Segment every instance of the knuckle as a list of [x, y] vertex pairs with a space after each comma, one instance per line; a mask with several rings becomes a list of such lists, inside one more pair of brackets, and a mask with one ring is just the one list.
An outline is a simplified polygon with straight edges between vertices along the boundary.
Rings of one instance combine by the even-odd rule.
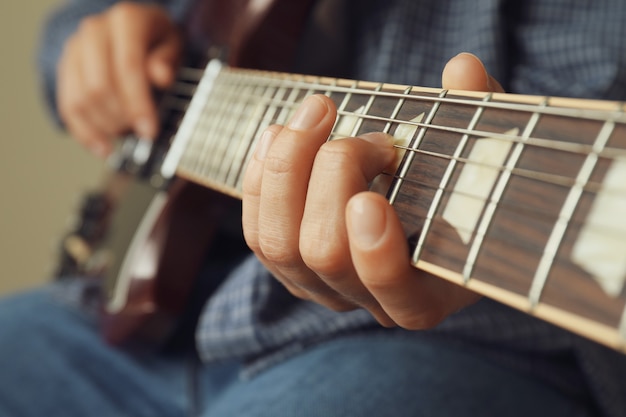
[[103, 82], [97, 82], [93, 83], [90, 83], [86, 86], [84, 103], [92, 103], [97, 106], [103, 104], [107, 100], [109, 96], [110, 90]]
[[348, 139], [343, 139], [341, 140], [330, 141], [323, 144], [320, 148], [317, 155], [316, 160], [324, 163], [326, 168], [341, 167], [348, 166], [354, 159], [354, 151]]
[[281, 238], [274, 236], [268, 236], [261, 233], [258, 236], [258, 246], [260, 251], [267, 260], [272, 264], [282, 269], [296, 270], [300, 263], [300, 256], [297, 250], [295, 250], [296, 246], [286, 239]]
[[139, 11], [140, 7], [132, 2], [128, 1], [123, 1], [118, 3], [111, 7], [110, 11], [110, 15], [114, 20], [119, 21], [124, 21], [128, 19], [132, 19]]
[[316, 295], [312, 299], [317, 303], [322, 305], [331, 310], [338, 312], [345, 312], [355, 310], [358, 306], [346, 300], [339, 297], [328, 296]]
[[389, 289], [390, 283], [384, 280], [382, 276], [377, 276], [375, 280], [367, 277], [360, 277], [363, 283], [370, 293], [376, 294], [379, 293], [385, 293]]
[[88, 112], [89, 106], [89, 102], [82, 98], [76, 98], [74, 99], [66, 100], [60, 103], [59, 111], [62, 117], [66, 119], [81, 117]]
[[283, 284], [289, 293], [295, 297], [304, 300], [310, 300], [311, 298], [310, 294], [308, 292], [301, 288], [291, 284], [283, 283]]
[[261, 190], [261, 183], [255, 177], [253, 172], [249, 168], [245, 173], [243, 178], [242, 185], [242, 193], [243, 199], [256, 198], [260, 196]]
[[142, 72], [143, 64], [142, 57], [130, 52], [125, 50], [122, 54], [122, 52], [119, 53], [118, 66], [118, 70], [120, 74], [123, 74], [127, 77], [141, 77], [143, 73]]
[[78, 33], [85, 34], [90, 34], [97, 33], [102, 30], [102, 23], [103, 25], [102, 17], [98, 15], [93, 15], [84, 18], [79, 24], [78, 29]]
[[266, 172], [272, 175], [280, 177], [290, 173], [294, 172], [296, 167], [296, 163], [293, 159], [287, 158], [282, 155], [277, 155], [274, 153], [270, 153], [267, 157], [265, 161], [265, 168]]
[[303, 262], [312, 270], [321, 275], [332, 277], [344, 274], [346, 269], [345, 260], [345, 256], [337, 246], [331, 242], [307, 238], [309, 239], [301, 239], [300, 244], [300, 251]]
[[407, 310], [391, 314], [392, 318], [397, 325], [408, 330], [422, 330], [431, 329], [438, 325], [445, 318], [445, 314], [438, 310], [430, 310], [426, 312], [416, 313], [413, 311], [405, 311]]

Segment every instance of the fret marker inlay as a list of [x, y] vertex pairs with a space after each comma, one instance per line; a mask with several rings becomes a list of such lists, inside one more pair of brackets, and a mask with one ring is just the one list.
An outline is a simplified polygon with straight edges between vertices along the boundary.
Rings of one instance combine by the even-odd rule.
[[418, 124], [424, 121], [425, 113], [422, 113], [409, 121], [416, 124], [400, 123], [397, 127], [394, 133], [394, 144], [397, 148], [396, 154], [396, 158], [393, 164], [393, 173], [397, 170], [401, 162], [404, 155], [404, 150], [408, 148], [419, 127]]
[[592, 275], [605, 292], [610, 296], [617, 297], [621, 293], [626, 282], [626, 241], [623, 237], [626, 233], [626, 183], [626, 159], [620, 158], [613, 161], [603, 181], [602, 188], [596, 197], [589, 214], [572, 250], [572, 261]]
[[[443, 217], [457, 232], [464, 243], [469, 244], [492, 189], [495, 185], [500, 173], [499, 167], [503, 165], [509, 153], [513, 143], [491, 138], [477, 140], [471, 151], [456, 183], [443, 213]], [[516, 128], [506, 132], [506, 135], [517, 136], [520, 129]]]
[[393, 143], [396, 148], [396, 155], [394, 161], [384, 171], [392, 175], [380, 175], [375, 178], [369, 189], [382, 195], [386, 194], [391, 186], [393, 175], [398, 170], [407, 148], [408, 148], [419, 127], [418, 124], [422, 122], [426, 113], [422, 113], [409, 121], [416, 124], [401, 123], [397, 126], [393, 136], [394, 138]]
[[339, 119], [333, 131], [333, 134], [336, 138], [352, 136], [356, 126], [359, 123], [360, 117], [365, 111], [365, 106], [361, 106], [352, 112], [352, 114], [347, 114], [339, 116]]

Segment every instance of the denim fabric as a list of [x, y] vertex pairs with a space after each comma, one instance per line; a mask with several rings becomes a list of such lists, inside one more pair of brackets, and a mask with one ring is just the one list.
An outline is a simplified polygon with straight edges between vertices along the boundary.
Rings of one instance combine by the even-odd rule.
[[[493, 364], [487, 359], [451, 346], [438, 338], [427, 334], [396, 334], [391, 336], [378, 332], [349, 335], [310, 346], [299, 353], [251, 377], [242, 376], [240, 363], [229, 361], [205, 365], [187, 355], [173, 356], [158, 355], [138, 349], [118, 350], [103, 345], [95, 328], [95, 319], [57, 296], [60, 283], [54, 288], [47, 288], [4, 299], [0, 306], [0, 417], [84, 417], [88, 416], [109, 417], [175, 417], [192, 415], [205, 417], [370, 416], [457, 416], [496, 415], [500, 417], [590, 416], [578, 399], [566, 396], [547, 385]], [[62, 285], [82, 285], [76, 282]]]

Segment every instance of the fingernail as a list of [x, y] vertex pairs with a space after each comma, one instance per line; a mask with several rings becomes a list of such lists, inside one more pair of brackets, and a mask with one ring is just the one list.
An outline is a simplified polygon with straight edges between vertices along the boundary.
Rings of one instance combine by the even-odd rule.
[[174, 78], [174, 76], [170, 62], [164, 61], [158, 61], [155, 65], [154, 69], [156, 77], [158, 77], [158, 79], [164, 87], [170, 85]]
[[475, 54], [468, 52], [461, 52], [456, 56], [467, 56], [472, 57], [476, 59], [478, 59], [478, 58]]
[[270, 130], [265, 130], [262, 134], [259, 140], [255, 154], [256, 160], [263, 161], [266, 157], [268, 152], [275, 137], [275, 133]]
[[328, 108], [324, 102], [318, 97], [314, 96], [310, 96], [305, 99], [289, 122], [288, 127], [294, 130], [308, 130], [319, 124], [328, 111]]
[[150, 139], [154, 139], [155, 134], [153, 124], [151, 120], [146, 118], [138, 120], [135, 124], [135, 133], [139, 136], [143, 138]]
[[386, 213], [385, 208], [381, 206], [381, 202], [377, 200], [373, 200], [363, 194], [354, 196], [350, 201], [349, 206], [350, 213], [348, 217], [350, 223], [351, 235], [354, 243], [359, 249], [366, 250], [374, 248], [380, 240], [384, 233], [386, 228]]
[[394, 137], [388, 134], [380, 132], [370, 132], [372, 133], [367, 133], [357, 136], [359, 138], [371, 143], [376, 144], [386, 145], [393, 144]]

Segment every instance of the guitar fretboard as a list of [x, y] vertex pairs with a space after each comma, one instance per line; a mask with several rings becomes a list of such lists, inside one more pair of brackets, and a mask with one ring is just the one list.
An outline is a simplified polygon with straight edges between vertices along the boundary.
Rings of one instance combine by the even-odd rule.
[[460, 92], [357, 81], [224, 68], [213, 62], [203, 71], [163, 168], [165, 177], [175, 174], [239, 198], [243, 173], [261, 132], [270, 124], [285, 124], [305, 96], [323, 93], [335, 101], [339, 117], [329, 140], [378, 130], [395, 136], [399, 157], [396, 171], [385, 173], [379, 181], [400, 217], [413, 251], [413, 263], [417, 267], [575, 331], [617, 349], [624, 349], [626, 334], [626, 120], [623, 103], [500, 94]]

